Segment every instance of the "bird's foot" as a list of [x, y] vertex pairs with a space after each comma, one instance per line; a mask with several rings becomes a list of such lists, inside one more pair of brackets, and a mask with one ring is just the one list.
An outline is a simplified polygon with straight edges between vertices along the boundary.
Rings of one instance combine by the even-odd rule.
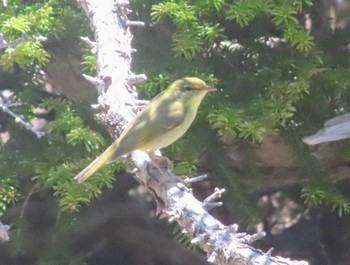
[[173, 170], [174, 166], [172, 162], [171, 162], [169, 158], [162, 156], [155, 155], [151, 155], [150, 157], [152, 164], [159, 172], [163, 174], [168, 170]]

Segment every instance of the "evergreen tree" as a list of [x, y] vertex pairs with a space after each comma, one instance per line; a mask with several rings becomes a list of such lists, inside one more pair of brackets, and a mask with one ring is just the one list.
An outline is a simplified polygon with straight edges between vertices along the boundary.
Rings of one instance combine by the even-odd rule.
[[[303, 219], [317, 220], [318, 216], [331, 216], [338, 221], [347, 218], [350, 207], [347, 176], [348, 140], [311, 148], [302, 142], [302, 138], [317, 131], [325, 121], [340, 114], [348, 112], [349, 56], [349, 19], [342, 16], [340, 5], [344, 2], [299, 0], [295, 1], [253, 0], [226, 1], [222, 0], [200, 1], [131, 1], [132, 18], [145, 22], [145, 28], [133, 28], [134, 39], [133, 46], [138, 52], [132, 54], [133, 72], [147, 74], [148, 80], [137, 84], [140, 96], [149, 99], [167, 87], [172, 81], [185, 76], [197, 76], [220, 90], [204, 101], [195, 122], [185, 136], [162, 152], [174, 162], [174, 172], [179, 175], [193, 176], [210, 172], [210, 179], [194, 186], [197, 196], [205, 198], [215, 186], [225, 187], [224, 206], [213, 212], [221, 219], [242, 224], [243, 229], [264, 225], [263, 229], [272, 235], [284, 232], [292, 225], [301, 224]], [[122, 201], [131, 203], [135, 209], [144, 204], [144, 195], [130, 179], [120, 184], [126, 168], [124, 160], [104, 167], [85, 183], [77, 184], [73, 177], [113, 141], [107, 132], [94, 118], [96, 112], [89, 106], [97, 101], [91, 87], [81, 76], [80, 71], [91, 76], [96, 73], [96, 57], [79, 37], [92, 36], [82, 10], [73, 1], [65, 0], [37, 1], [11, 0], [0, 3], [0, 102], [2, 109], [0, 113], [1, 138], [0, 153], [0, 210], [4, 220], [13, 223], [12, 252], [18, 256], [23, 253], [32, 260], [26, 264], [84, 264], [77, 251], [64, 244], [71, 233], [85, 221], [86, 216], [77, 212], [96, 198], [92, 205], [107, 203], [115, 180]], [[50, 226], [41, 240], [49, 244], [39, 251], [37, 245], [30, 246], [31, 239], [35, 234], [34, 222], [24, 214], [36, 208], [49, 211]], [[319, 262], [325, 258], [310, 251], [304, 257], [302, 253], [295, 253], [295, 258], [306, 258]], [[336, 17], [330, 21], [327, 16], [333, 7]], [[145, 216], [155, 208], [146, 204]], [[75, 246], [87, 251], [80, 240]], [[133, 212], [128, 217], [135, 215], [137, 220], [146, 220]], [[288, 209], [288, 217], [281, 215], [282, 209]], [[326, 255], [331, 261], [333, 252], [331, 248]], [[21, 209], [13, 214], [6, 214], [17, 207]], [[39, 201], [45, 201], [45, 207], [35, 205]], [[292, 218], [291, 225], [281, 223]], [[59, 257], [58, 250], [66, 253]]]

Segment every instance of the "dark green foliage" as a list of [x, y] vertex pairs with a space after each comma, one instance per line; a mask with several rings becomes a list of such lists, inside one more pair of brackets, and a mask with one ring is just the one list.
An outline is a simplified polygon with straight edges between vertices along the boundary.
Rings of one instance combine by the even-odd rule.
[[81, 64], [82, 68], [82, 72], [83, 72], [87, 74], [92, 75], [96, 73], [96, 56], [92, 54], [90, 50], [86, 49], [84, 49], [84, 53], [82, 57], [82, 61]]
[[2, 215], [6, 209], [8, 205], [12, 204], [12, 203], [16, 202], [18, 194], [18, 192], [15, 183], [15, 176], [6, 176], [2, 175], [4, 176], [0, 176], [0, 215]]
[[[65, 99], [47, 99], [40, 105], [44, 108], [55, 113], [55, 119], [47, 124], [47, 135], [41, 139], [36, 139], [29, 131], [25, 131], [26, 137], [21, 136], [21, 140], [17, 138], [15, 133], [8, 144], [3, 147], [3, 156], [1, 156], [1, 172], [13, 172], [13, 180], [16, 176], [24, 174], [30, 178], [41, 187], [55, 190], [54, 194], [60, 198], [60, 207], [62, 211], [72, 211], [77, 210], [80, 205], [88, 203], [93, 198], [100, 194], [104, 187], [111, 188], [112, 174], [116, 168], [122, 169], [126, 167], [123, 164], [117, 163], [112, 166], [106, 167], [97, 173], [95, 178], [88, 182], [82, 185], [73, 180], [74, 176], [105, 148], [106, 144], [104, 139], [101, 135], [86, 128], [82, 119], [76, 112], [72, 103]], [[0, 191], [4, 199], [4, 203], [9, 203], [13, 202], [16, 190], [10, 185], [9, 178], [4, 178], [4, 188]], [[83, 153], [87, 158], [82, 159]], [[36, 149], [34, 154], [32, 149]]]
[[[10, 10], [4, 10], [8, 8], [1, 7], [0, 11], [4, 11], [0, 17], [0, 31], [4, 36], [5, 40], [8, 42], [20, 39], [24, 32], [29, 37], [47, 36], [53, 27], [59, 30], [60, 27], [57, 27], [57, 21], [53, 16], [53, 8], [49, 5], [38, 4], [25, 6], [23, 4], [15, 5], [10, 4]], [[25, 42], [16, 46], [7, 48], [0, 59], [4, 68], [10, 69], [15, 63], [23, 67], [28, 66], [34, 61], [36, 61], [42, 65], [48, 62], [49, 58], [49, 54], [44, 50], [41, 42]]]
[[[347, 101], [348, 73], [345, 67], [334, 67], [337, 61], [332, 50], [313, 49], [313, 38], [302, 26], [304, 22], [300, 15], [306, 7], [311, 7], [311, 1], [263, 1], [255, 0], [227, 1], [218, 0], [214, 1], [171, 1], [158, 3], [152, 6], [148, 3], [140, 6], [138, 2], [133, 3], [144, 21], [154, 20], [161, 28], [163, 23], [167, 23], [172, 35], [148, 35], [152, 38], [144, 37], [139, 52], [136, 56], [137, 68], [147, 73], [150, 78], [139, 86], [140, 90], [148, 99], [163, 90], [174, 80], [185, 75], [199, 76], [210, 84], [219, 88], [217, 93], [207, 99], [199, 110], [197, 122], [207, 123], [224, 141], [236, 138], [244, 139], [256, 143], [261, 143], [264, 133], [278, 129], [292, 130], [296, 124], [303, 124], [316, 114], [314, 121], [322, 121], [324, 117], [307, 102], [311, 100], [321, 105], [336, 101], [339, 107], [333, 110], [325, 108], [321, 110], [331, 116], [332, 111], [340, 111], [345, 105], [341, 103]], [[36, 181], [45, 187], [54, 189], [61, 198], [62, 209], [75, 210], [82, 203], [86, 203], [101, 192], [101, 187], [110, 185], [111, 167], [107, 167], [99, 172], [94, 180], [85, 185], [77, 186], [71, 178], [107, 145], [101, 135], [87, 128], [84, 120], [72, 104], [65, 100], [49, 99], [41, 103], [42, 107], [55, 114], [54, 119], [48, 123], [46, 142], [36, 140], [31, 144], [40, 146], [40, 153], [29, 160], [24, 159], [26, 152], [22, 152], [22, 167], [18, 167], [18, 172], [25, 172], [29, 175], [33, 174]], [[24, 31], [29, 36], [39, 35], [71, 38], [76, 38], [85, 28], [73, 30], [76, 24], [83, 24], [83, 16], [76, 16], [74, 6], [69, 2], [51, 1], [47, 3], [37, 3], [33, 5], [26, 5], [20, 2], [5, 11], [1, 17], [1, 31], [8, 40], [17, 40]], [[194, 175], [200, 167], [198, 156], [204, 150], [200, 142], [188, 149], [191, 133], [165, 150], [175, 161], [175, 170], [178, 174]], [[23, 67], [36, 62], [40, 64], [47, 62], [48, 56], [41, 43], [35, 42], [13, 47], [11, 51], [4, 51], [2, 62], [4, 66], [10, 67], [17, 62]], [[82, 57], [82, 67], [87, 74], [95, 73], [95, 57], [86, 51]], [[18, 92], [29, 102], [35, 97], [34, 86]], [[266, 42], [271, 36], [286, 37], [286, 42], [276, 43], [272, 49]], [[161, 52], [162, 60], [157, 62], [149, 45], [154, 46], [155, 38], [160, 38], [159, 47], [154, 47], [154, 54]], [[27, 119], [33, 117], [32, 111], [24, 106], [20, 110]], [[302, 113], [308, 112], [310, 117], [299, 115], [299, 108]], [[149, 53], [149, 58], [142, 60], [137, 56], [144, 56]], [[9, 169], [12, 164], [6, 161], [4, 168]], [[314, 93], [315, 89], [323, 89], [322, 93]], [[85, 152], [89, 158], [80, 159]], [[20, 159], [18, 155], [13, 154], [12, 158]], [[166, 41], [170, 36], [172, 44]], [[176, 58], [171, 53], [169, 43]], [[306, 201], [310, 202], [305, 191]], [[229, 172], [222, 173], [229, 177]], [[312, 127], [314, 123], [308, 123]], [[343, 61], [344, 66], [348, 63]]]
[[227, 106], [213, 110], [208, 116], [209, 122], [212, 128], [220, 130], [224, 138], [233, 137], [237, 137], [245, 139], [250, 138], [254, 142], [261, 142], [263, 135], [266, 131], [266, 129], [258, 120], [249, 121], [248, 116], [244, 117], [243, 111], [237, 110], [231, 107]]
[[[254, 143], [260, 143], [265, 133], [290, 130], [289, 141], [294, 143], [289, 146], [300, 159], [309, 160], [310, 153], [305, 150], [302, 154], [295, 148], [301, 144], [302, 137], [315, 131], [323, 121], [337, 114], [348, 111], [347, 103], [348, 77], [348, 61], [344, 61], [340, 53], [345, 53], [345, 42], [339, 41], [320, 45], [314, 42], [314, 37], [304, 26], [307, 11], [312, 7], [312, 1], [270, 1], [251, 0], [229, 1], [188, 1], [174, 0], [156, 3], [151, 7], [147, 5], [137, 6], [142, 20], [149, 21], [148, 13], [151, 9], [151, 19], [157, 24], [154, 28], [155, 33], [150, 29], [149, 39], [141, 32], [143, 40], [141, 46], [136, 45], [140, 52], [147, 47], [148, 59], [136, 57], [138, 70], [147, 72], [150, 80], [141, 85], [141, 90], [148, 96], [153, 95], [165, 88], [173, 76], [174, 68], [181, 74], [192, 75], [194, 69], [199, 73], [211, 73], [219, 80], [217, 93], [206, 99], [199, 111], [197, 122], [207, 122], [225, 142], [234, 139], [245, 139]], [[179, 168], [188, 167], [183, 173], [192, 173], [195, 165], [198, 169], [198, 155], [204, 155], [198, 149], [201, 143], [194, 147], [193, 142], [188, 140], [188, 133], [183, 140], [168, 148], [171, 157], [187, 157], [187, 162], [179, 161]], [[339, 197], [326, 196], [319, 204], [326, 204], [340, 213], [346, 212], [349, 199], [341, 195], [334, 186], [332, 194]], [[241, 189], [228, 188], [228, 181], [222, 180], [236, 206], [242, 200], [248, 217], [251, 203], [242, 197]], [[255, 176], [260, 179], [268, 178], [268, 172], [261, 171], [257, 166], [256, 158], [248, 156], [251, 161], [245, 169], [250, 177]], [[320, 187], [308, 182], [303, 192], [303, 197], [308, 205], [314, 204], [309, 191], [317, 191]], [[162, 60], [153, 60], [152, 50], [159, 52], [171, 48], [175, 58], [167, 52], [161, 55]], [[218, 178], [236, 178], [234, 173], [226, 170], [218, 174]], [[178, 148], [187, 140], [186, 153]], [[158, 47], [149, 47], [147, 43], [160, 43]], [[200, 132], [198, 137], [208, 144], [208, 141]], [[334, 37], [338, 39], [341, 34], [335, 32]], [[339, 53], [335, 52], [334, 46], [339, 46]], [[192, 155], [187, 156], [189, 150], [192, 150]], [[225, 164], [222, 159], [216, 163]], [[301, 166], [306, 170], [310, 165]], [[145, 68], [151, 63], [153, 68]], [[251, 221], [256, 217], [246, 219]], [[251, 212], [256, 211], [252, 206]], [[297, 146], [294, 141], [299, 141]], [[221, 148], [226, 148], [224, 143]]]
[[35, 1], [36, 3], [29, 4], [24, 1], [9, 1], [7, 8], [0, 5], [0, 31], [7, 42], [16, 41], [20, 39], [24, 33], [29, 38], [42, 36], [49, 39], [44, 43], [39, 41], [33, 42], [23, 42], [16, 46], [6, 48], [1, 55], [1, 65], [8, 70], [16, 64], [22, 67], [30, 67], [34, 62], [41, 66], [45, 65], [50, 59], [50, 54], [42, 47], [46, 43], [51, 43], [54, 38], [59, 39], [64, 38], [66, 43], [73, 38], [76, 40], [78, 39], [78, 34], [84, 34], [88, 27], [84, 22], [83, 14], [77, 13], [75, 5], [68, 1], [50, 0], [52, 1]]
[[350, 203], [349, 199], [339, 192], [336, 187], [333, 183], [326, 179], [313, 179], [303, 186], [301, 197], [305, 199], [305, 203], [309, 206], [315, 206], [326, 205], [331, 207], [332, 211], [336, 211], [339, 216], [341, 216], [350, 212]]
[[[64, 211], [72, 211], [77, 210], [80, 205], [89, 203], [91, 199], [99, 195], [104, 187], [111, 188], [113, 171], [118, 167], [123, 170], [124, 166], [121, 164], [114, 164], [113, 167], [106, 167], [95, 174], [96, 177], [83, 184], [79, 184], [73, 179], [75, 175], [91, 161], [93, 157], [98, 155], [105, 146], [105, 142], [101, 135], [86, 128], [81, 117], [78, 116], [71, 103], [66, 100], [50, 99], [42, 103], [43, 107], [56, 113], [56, 119], [48, 123], [48, 146], [47, 150], [52, 152], [46, 162], [40, 162], [36, 164], [34, 180], [44, 187], [54, 189], [56, 195], [60, 197], [60, 208]], [[88, 155], [89, 159], [81, 159], [84, 152]]]
[[[262, 221], [257, 204], [258, 196], [263, 188], [277, 190], [285, 185], [284, 180], [272, 185], [269, 181], [272, 177], [273, 166], [262, 164], [257, 151], [267, 134], [280, 134], [291, 151], [289, 164], [280, 167], [295, 174], [295, 181], [298, 191], [291, 195], [297, 202], [300, 197], [308, 207], [327, 206], [339, 215], [346, 215], [350, 210], [348, 194], [340, 192], [336, 181], [331, 180], [331, 173], [321, 160], [315, 159], [310, 148], [302, 144], [301, 138], [314, 132], [321, 127], [324, 121], [341, 113], [349, 112], [349, 86], [350, 82], [348, 41], [350, 36], [348, 29], [329, 31], [327, 36], [318, 37], [305, 28], [306, 17], [314, 8], [311, 1], [244, 0], [232, 1], [217, 0], [203, 1], [131, 1], [134, 19], [146, 21], [148, 26], [141, 29], [133, 29], [135, 36], [133, 44], [138, 52], [133, 55], [133, 72], [147, 74], [148, 80], [137, 85], [141, 96], [149, 99], [166, 88], [171, 82], [184, 76], [198, 76], [219, 90], [206, 98], [200, 108], [195, 122], [183, 138], [166, 148], [164, 152], [174, 163], [176, 174], [190, 176], [210, 172], [210, 177], [205, 184], [201, 194], [204, 198], [217, 186], [225, 188], [224, 207], [227, 219], [235, 218], [237, 222], [251, 225]], [[11, 141], [0, 146], [0, 214], [5, 210], [7, 205], [32, 195], [30, 191], [47, 191], [57, 199], [60, 212], [76, 211], [102, 193], [105, 188], [111, 188], [115, 172], [125, 171], [125, 163], [120, 161], [104, 167], [85, 183], [79, 184], [73, 180], [74, 176], [106, 148], [112, 141], [96, 123], [89, 103], [76, 104], [60, 96], [50, 96], [30, 81], [38, 68], [50, 60], [50, 53], [59, 42], [64, 51], [78, 50], [82, 58], [82, 70], [91, 76], [96, 73], [96, 58], [87, 50], [80, 51], [79, 36], [91, 34], [81, 11], [76, 9], [72, 1], [9, 1], [9, 7], [5, 8], [0, 4], [0, 31], [7, 41], [18, 40], [24, 31], [29, 37], [46, 36], [50, 40], [44, 43], [36, 42], [24, 43], [1, 52], [1, 66], [14, 72], [20, 67], [13, 90], [24, 104], [15, 110], [27, 120], [36, 116], [32, 107], [42, 107], [49, 115], [45, 138], [38, 139], [29, 131], [5, 117], [1, 122], [2, 129], [11, 132]], [[37, 264], [81, 264], [68, 254], [58, 257], [54, 251], [48, 251]], [[350, 142], [345, 141], [334, 145], [334, 160], [345, 161], [349, 158]], [[176, 231], [176, 236], [179, 241], [189, 242]], [[0, 89], [11, 87], [7, 84]]]
[[[13, 202], [18, 193], [16, 186], [20, 185], [20, 191], [25, 191], [28, 180], [33, 179], [37, 188], [42, 187], [54, 190], [55, 194], [60, 197], [61, 210], [75, 210], [82, 204], [101, 193], [102, 187], [111, 187], [111, 177], [104, 178], [112, 175], [111, 167], [105, 169], [99, 181], [82, 186], [74, 185], [72, 178], [78, 172], [106, 146], [105, 140], [99, 132], [90, 130], [83, 119], [92, 121], [90, 117], [78, 116], [82, 114], [73, 103], [60, 97], [51, 96], [36, 85], [27, 82], [34, 76], [38, 76], [38, 69], [50, 59], [49, 53], [45, 50], [43, 46], [53, 47], [53, 43], [61, 41], [68, 47], [68, 43], [79, 43], [79, 35], [85, 33], [88, 27], [83, 14], [76, 8], [76, 4], [70, 1], [8, 1], [8, 7], [0, 6], [0, 31], [7, 42], [18, 41], [24, 32], [28, 38], [43, 36], [49, 39], [45, 42], [25, 42], [5, 49], [1, 55], [1, 65], [7, 69], [18, 67], [24, 70], [18, 70], [17, 78], [23, 80], [13, 88], [17, 96], [24, 104], [14, 110], [27, 121], [37, 116], [33, 111], [33, 107], [40, 107], [46, 110], [45, 118], [49, 119], [46, 129], [46, 136], [39, 140], [29, 131], [20, 126], [16, 125], [14, 120], [9, 120], [5, 128], [11, 132], [11, 140], [1, 147], [2, 151], [0, 155], [1, 163], [0, 168], [2, 185], [0, 190], [1, 202], [1, 209], [4, 210], [6, 205]], [[91, 112], [84, 114], [92, 116]], [[91, 70], [91, 59], [89, 69]], [[85, 153], [86, 158], [82, 159]]]
[[213, 1], [206, 4], [201, 3], [197, 5], [188, 4], [186, 1], [170, 1], [154, 5], [152, 8], [151, 16], [154, 21], [159, 22], [168, 17], [172, 19], [177, 27], [177, 31], [173, 34], [173, 50], [177, 56], [183, 56], [189, 60], [191, 59], [200, 52], [203, 51], [204, 45], [211, 46], [219, 38], [224, 38], [223, 32], [224, 30], [218, 23], [214, 23], [207, 21], [208, 17], [213, 13], [212, 7], [219, 11], [223, 1]]

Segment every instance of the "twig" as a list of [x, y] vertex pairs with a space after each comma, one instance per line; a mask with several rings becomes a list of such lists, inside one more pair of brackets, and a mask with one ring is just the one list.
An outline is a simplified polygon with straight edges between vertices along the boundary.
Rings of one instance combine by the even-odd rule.
[[21, 38], [17, 40], [8, 42], [4, 39], [3, 34], [0, 33], [0, 50], [10, 47], [12, 47], [16, 46], [21, 43], [26, 42], [42, 42], [47, 40], [47, 38], [43, 36], [33, 37], [29, 38], [26, 33], [23, 33]]
[[[25, 209], [28, 204], [30, 198], [36, 191], [37, 186], [35, 185], [30, 191], [26, 197], [21, 208], [19, 219], [21, 219], [19, 220], [23, 219]], [[17, 237], [19, 238], [21, 232], [20, 228], [18, 228], [17, 233]]]
[[90, 37], [80, 37], [81, 40], [90, 48], [92, 53], [95, 54], [96, 52], [96, 42], [91, 41], [89, 38]]
[[35, 130], [31, 123], [24, 120], [22, 115], [18, 115], [9, 109], [9, 108], [11, 105], [11, 103], [5, 103], [3, 99], [0, 96], [0, 107], [3, 111], [7, 113], [14, 118], [16, 122], [21, 123], [26, 129], [31, 131], [39, 138], [43, 137], [45, 134], [45, 132]]

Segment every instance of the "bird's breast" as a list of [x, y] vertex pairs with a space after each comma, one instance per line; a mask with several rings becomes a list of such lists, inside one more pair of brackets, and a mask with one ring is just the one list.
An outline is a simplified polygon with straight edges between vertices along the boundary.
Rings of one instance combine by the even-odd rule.
[[153, 152], [159, 149], [161, 149], [171, 144], [177, 140], [187, 131], [194, 119], [196, 115], [196, 112], [186, 112], [186, 114], [181, 122], [174, 127], [170, 129], [164, 128], [162, 128], [161, 132], [159, 132], [158, 136], [148, 142], [147, 143], [143, 149], [149, 151], [149, 152]]

